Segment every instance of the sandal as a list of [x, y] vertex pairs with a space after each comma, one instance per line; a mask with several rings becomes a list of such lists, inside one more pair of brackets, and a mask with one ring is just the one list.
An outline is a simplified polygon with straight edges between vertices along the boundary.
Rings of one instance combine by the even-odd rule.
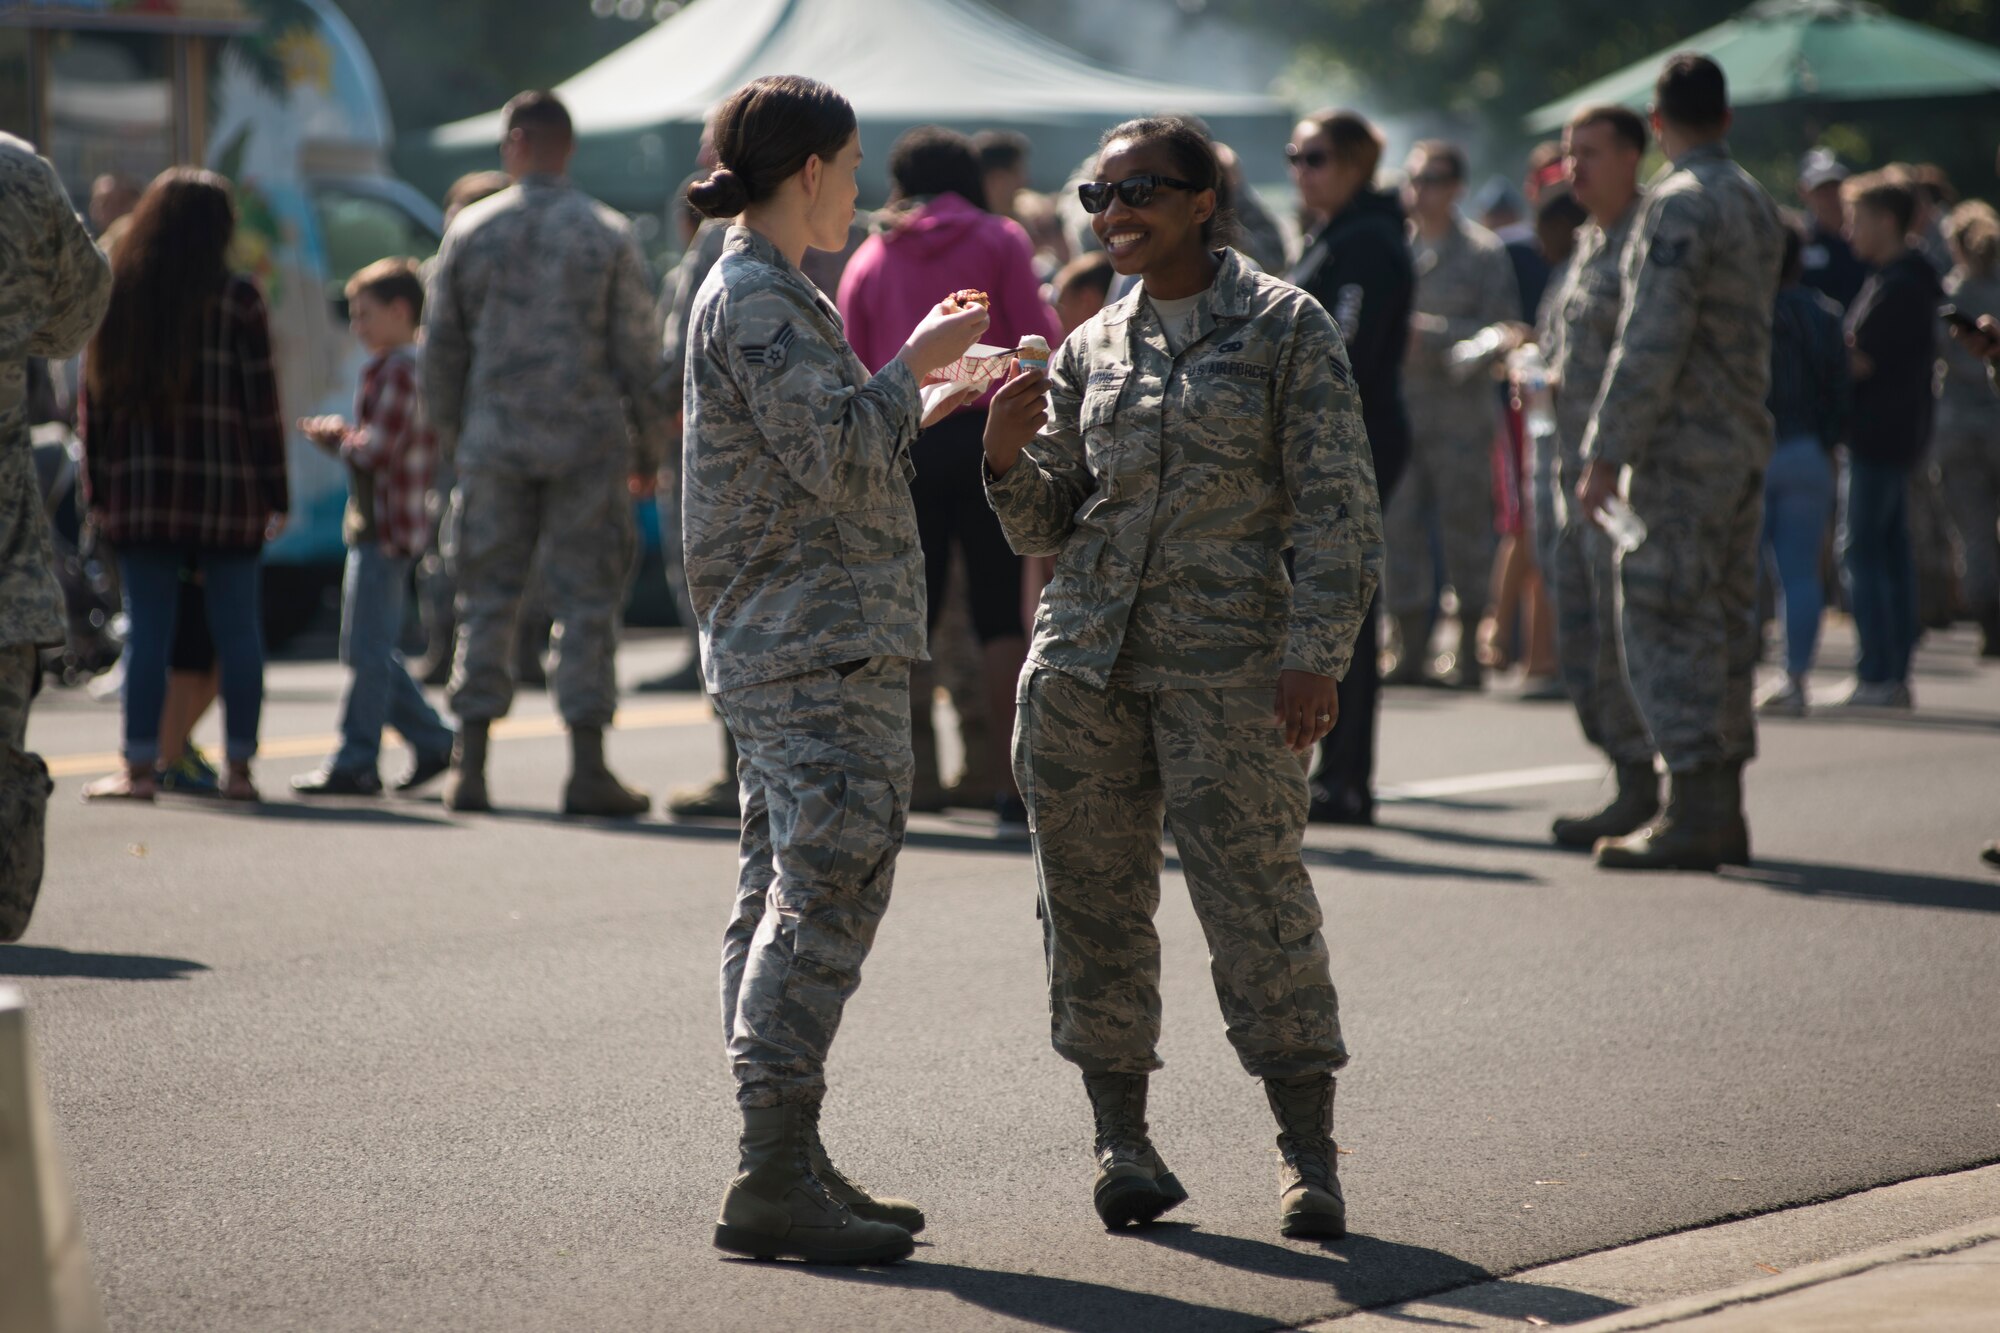
[[86, 802], [107, 801], [131, 801], [149, 803], [154, 802], [157, 791], [157, 780], [151, 767], [142, 768], [132, 767], [109, 774], [88, 784], [82, 789], [81, 796]]

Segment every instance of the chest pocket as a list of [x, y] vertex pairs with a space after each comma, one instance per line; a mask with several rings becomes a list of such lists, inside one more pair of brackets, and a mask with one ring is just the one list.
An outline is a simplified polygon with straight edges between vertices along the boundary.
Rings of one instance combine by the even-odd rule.
[[1091, 376], [1081, 400], [1079, 414], [1079, 431], [1092, 472], [1102, 479], [1110, 472], [1109, 462], [1116, 450], [1116, 415], [1128, 374], [1121, 370], [1115, 373], [1100, 372]]

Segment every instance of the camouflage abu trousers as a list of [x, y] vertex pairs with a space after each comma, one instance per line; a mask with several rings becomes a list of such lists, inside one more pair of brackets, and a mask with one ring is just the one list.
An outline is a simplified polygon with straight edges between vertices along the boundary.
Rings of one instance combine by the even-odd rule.
[[461, 469], [453, 494], [446, 559], [456, 584], [457, 648], [448, 697], [453, 711], [464, 720], [483, 721], [505, 716], [511, 706], [517, 622], [531, 573], [536, 574], [554, 624], [551, 684], [562, 720], [572, 728], [608, 728], [616, 706], [615, 658], [621, 610], [633, 570], [638, 541], [624, 458], [618, 456], [569, 474], [540, 478], [493, 470]]
[[1562, 489], [1575, 483], [1565, 475], [1556, 482], [1552, 539], [1546, 543], [1545, 586], [1555, 610], [1559, 672], [1587, 740], [1618, 765], [1652, 763], [1654, 748], [1626, 677], [1618, 630], [1617, 548], [1601, 528], [1576, 514], [1570, 491]]
[[25, 752], [25, 726], [38, 672], [37, 650], [31, 645], [0, 645], [0, 944], [20, 939], [29, 924], [41, 884], [47, 802], [51, 786], [45, 765], [38, 757]]
[[1335, 1070], [1347, 1063], [1318, 901], [1300, 854], [1309, 801], [1304, 760], [1289, 751], [1271, 717], [1272, 689], [1158, 690], [1096, 689], [1072, 677], [1029, 663], [1018, 694], [1014, 768], [1030, 818], [1040, 888], [1055, 1050], [1087, 1072], [1141, 1073], [1162, 1067], [1156, 1051], [1161, 1019], [1159, 939], [1152, 921], [1160, 900], [1162, 818], [1170, 829], [1211, 954], [1211, 971], [1231, 1042], [1246, 1070], [1259, 1077], [1290, 1077]]
[[1752, 698], [1759, 639], [1756, 605], [1757, 555], [1763, 507], [1763, 470], [1709, 461], [1707, 470], [1636, 467], [1630, 475], [1629, 502], [1647, 528], [1647, 538], [1637, 549], [1618, 556], [1619, 630], [1627, 679], [1655, 749], [1674, 773], [1755, 758], [1756, 744]]
[[[1491, 573], [1496, 544], [1492, 462], [1494, 421], [1490, 413], [1478, 420], [1453, 423], [1453, 428], [1414, 432], [1407, 468], [1383, 515], [1387, 561], [1384, 573], [1384, 605], [1393, 617], [1423, 616], [1434, 608], [1438, 582], [1449, 584], [1457, 592], [1461, 618], [1469, 627], [1483, 612], [1490, 597]], [[1434, 573], [1433, 526], [1443, 567]]]
[[912, 783], [908, 659], [877, 657], [723, 692], [714, 698], [737, 745], [742, 814], [738, 894], [722, 950], [721, 993], [725, 1039], [741, 1106], [769, 1106], [823, 1096], [828, 1051], [890, 898], [896, 856], [902, 845]]

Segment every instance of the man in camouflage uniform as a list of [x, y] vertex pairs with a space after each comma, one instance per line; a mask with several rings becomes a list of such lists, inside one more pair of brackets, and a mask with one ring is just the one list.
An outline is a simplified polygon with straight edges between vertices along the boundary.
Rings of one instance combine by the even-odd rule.
[[529, 571], [537, 567], [556, 623], [553, 687], [574, 751], [563, 807], [570, 814], [634, 816], [648, 809], [646, 794], [626, 788], [604, 764], [603, 740], [617, 703], [614, 664], [620, 613], [637, 546], [631, 497], [653, 492], [668, 426], [655, 400], [660, 340], [647, 271], [625, 220], [574, 188], [564, 175], [574, 144], [569, 115], [552, 95], [528, 92], [509, 102], [502, 154], [515, 186], [467, 208], [448, 231], [432, 271], [423, 380], [431, 421], [456, 471], [451, 527], [458, 598], [458, 648], [449, 699], [462, 721], [458, 767], [444, 796], [448, 809], [489, 810], [485, 768], [490, 725], [512, 705], [515, 628]]
[[1466, 158], [1454, 144], [1424, 140], [1413, 149], [1408, 166], [1412, 258], [1416, 279], [1411, 318], [1411, 349], [1405, 372], [1405, 397], [1411, 422], [1411, 452], [1404, 479], [1391, 501], [1385, 522], [1389, 560], [1385, 584], [1385, 604], [1398, 625], [1402, 646], [1389, 683], [1412, 683], [1422, 678], [1437, 585], [1431, 559], [1433, 530], [1442, 556], [1442, 580], [1455, 590], [1458, 601], [1458, 680], [1463, 687], [1478, 688], [1482, 674], [1471, 644], [1488, 599], [1496, 538], [1491, 456], [1500, 403], [1489, 370], [1501, 348], [1454, 367], [1451, 349], [1491, 326], [1519, 319], [1519, 290], [1504, 246], [1493, 234], [1460, 216], [1457, 205], [1465, 190]]
[[110, 268], [72, 207], [52, 167], [21, 140], [0, 133], [0, 943], [18, 939], [26, 930], [40, 885], [46, 803], [51, 784], [41, 759], [24, 750], [29, 705], [38, 683], [38, 650], [65, 640], [64, 602], [53, 572], [51, 543], [32, 457], [27, 418], [27, 357], [62, 358], [76, 353], [101, 320], [110, 296]]
[[1614, 762], [1618, 794], [1606, 809], [1591, 815], [1557, 819], [1551, 832], [1559, 845], [1592, 849], [1600, 838], [1624, 836], [1639, 829], [1658, 812], [1659, 798], [1652, 743], [1626, 680], [1617, 633], [1616, 548], [1604, 530], [1575, 512], [1574, 491], [1582, 472], [1580, 450], [1616, 336], [1621, 306], [1621, 258], [1639, 208], [1638, 170], [1648, 142], [1644, 122], [1626, 107], [1596, 106], [1580, 111], [1565, 131], [1573, 190], [1590, 215], [1546, 309], [1545, 355], [1554, 385], [1556, 433], [1552, 515], [1536, 518], [1542, 560], [1557, 618], [1557, 644], [1562, 677], [1587, 739]]
[[[1146, 1074], [1161, 1067], [1158, 934], [1162, 818], [1171, 829], [1206, 936], [1228, 1037], [1246, 1071], [1262, 1080], [1281, 1128], [1287, 1234], [1336, 1234], [1344, 1216], [1329, 1154], [1334, 1072], [1347, 1063], [1319, 904], [1300, 854], [1309, 801], [1304, 762], [1273, 720], [1273, 689], [1295, 672], [1334, 680], [1345, 674], [1382, 558], [1374, 472], [1339, 328], [1313, 298], [1224, 251], [1215, 279], [1186, 316], [1163, 317], [1141, 287], [1070, 336], [1051, 364], [1049, 424], [1016, 460], [995, 459], [995, 429], [988, 424], [989, 497], [1016, 552], [1056, 557], [1020, 688], [1014, 769], [1029, 812], [1041, 889], [1055, 1050], [1082, 1070], [1098, 1122], [1097, 1208], [1108, 1225], [1147, 1220], [1186, 1197], [1145, 1136]], [[1140, 1211], [1122, 1218], [1112, 1199], [1129, 1189]], [[1299, 1208], [1309, 1184], [1319, 1203]]]
[[1714, 868], [1750, 857], [1740, 789], [1743, 767], [1756, 751], [1751, 692], [1757, 651], [1756, 564], [1764, 472], [1773, 447], [1773, 420], [1766, 406], [1770, 366], [1771, 317], [1782, 257], [1782, 227], [1775, 204], [1731, 158], [1723, 141], [1730, 119], [1722, 71], [1706, 57], [1686, 53], [1670, 59], [1657, 84], [1652, 124], [1670, 164], [1650, 186], [1624, 254], [1621, 325], [1581, 452], [1586, 468], [1577, 490], [1581, 514], [1596, 517], [1616, 490], [1620, 469], [1630, 468], [1625, 495], [1648, 535], [1618, 559], [1621, 651], [1641, 716], [1672, 777], [1669, 804], [1660, 819], [1628, 837], [1599, 843], [1598, 862], [1607, 868]]

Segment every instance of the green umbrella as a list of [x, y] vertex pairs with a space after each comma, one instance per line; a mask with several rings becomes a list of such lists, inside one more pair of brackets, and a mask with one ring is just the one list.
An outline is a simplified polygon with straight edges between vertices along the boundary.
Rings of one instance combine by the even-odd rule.
[[1727, 77], [1731, 104], [1739, 107], [1797, 103], [1845, 103], [1969, 96], [2000, 92], [2000, 51], [1883, 13], [1877, 6], [1849, 0], [1761, 0], [1742, 14], [1533, 111], [1525, 119], [1529, 129], [1539, 132], [1560, 128], [1578, 107], [1596, 103], [1621, 103], [1643, 111], [1649, 104], [1657, 74], [1667, 55], [1684, 50], [1700, 51], [1718, 62]]

